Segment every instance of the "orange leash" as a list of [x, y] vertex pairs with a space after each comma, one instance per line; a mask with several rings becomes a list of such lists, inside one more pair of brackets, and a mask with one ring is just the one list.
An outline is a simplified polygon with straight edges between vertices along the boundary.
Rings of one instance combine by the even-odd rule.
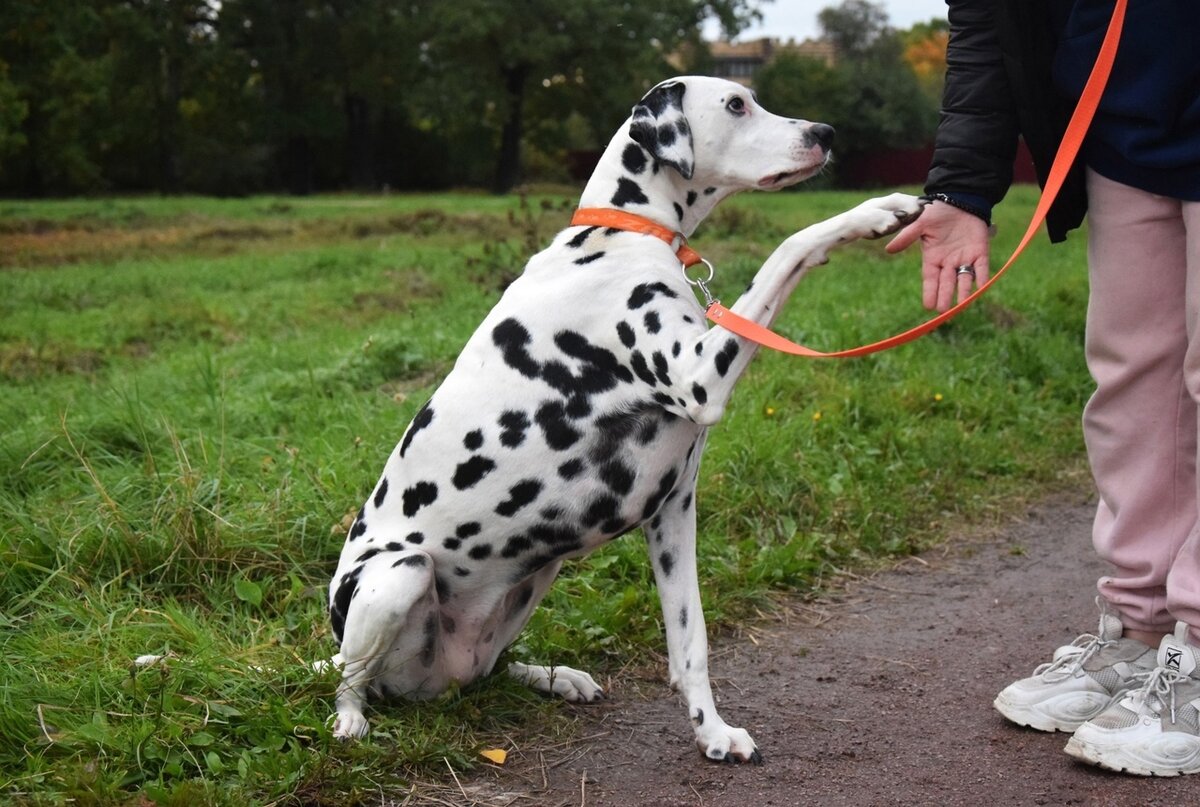
[[[843, 358], [863, 356], [900, 346], [923, 336], [960, 313], [999, 280], [1029, 244], [1046, 217], [1081, 147], [1112, 69], [1123, 24], [1127, 0], [1116, 0], [1114, 11], [1096, 61], [1069, 122], [1047, 178], [1042, 194], [1026, 232], [1005, 264], [982, 286], [960, 303], [924, 323], [892, 337], [863, 346], [834, 352], [820, 352], [795, 343], [754, 322], [734, 313], [717, 300], [707, 304], [706, 317], [712, 322], [740, 336], [780, 352], [813, 358]], [[702, 261], [699, 255], [688, 247], [682, 235], [642, 217], [616, 210], [588, 208], [578, 210], [571, 224], [593, 224], [652, 235], [674, 245], [677, 238], [680, 245], [677, 254], [686, 267]]]

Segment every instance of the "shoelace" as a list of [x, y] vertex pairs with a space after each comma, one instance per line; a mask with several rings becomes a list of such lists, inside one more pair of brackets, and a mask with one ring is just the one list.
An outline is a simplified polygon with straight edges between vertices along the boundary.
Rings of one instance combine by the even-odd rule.
[[1064, 646], [1062, 653], [1052, 661], [1039, 665], [1034, 672], [1034, 676], [1065, 678], [1074, 674], [1079, 668], [1104, 647], [1113, 644], [1113, 640], [1104, 640], [1100, 636], [1086, 633], [1079, 636], [1068, 646]]
[[1158, 666], [1153, 670], [1143, 673], [1136, 673], [1131, 677], [1142, 683], [1140, 687], [1130, 694], [1138, 704], [1149, 704], [1147, 699], [1151, 694], [1155, 697], [1160, 705], [1166, 705], [1169, 699], [1171, 719], [1172, 724], [1176, 722], [1176, 714], [1175, 685], [1188, 680], [1188, 676], [1166, 667]]

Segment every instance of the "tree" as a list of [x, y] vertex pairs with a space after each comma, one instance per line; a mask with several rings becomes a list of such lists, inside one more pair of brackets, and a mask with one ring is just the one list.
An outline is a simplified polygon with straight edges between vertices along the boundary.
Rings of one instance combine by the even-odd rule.
[[609, 102], [614, 88], [623, 90], [619, 108], [628, 108], [631, 99], [623, 92], [653, 64], [662, 76], [662, 58], [683, 41], [698, 38], [701, 21], [714, 14], [731, 33], [748, 23], [754, 13], [750, 0], [662, 0], [656, 3], [613, 3], [608, 0], [462, 0], [439, 7], [440, 29], [429, 41], [428, 56], [434, 63], [455, 66], [478, 89], [467, 98], [483, 106], [474, 110], [499, 131], [493, 187], [499, 193], [514, 187], [520, 175], [520, 143], [525, 132], [530, 96], [569, 85], [575, 99]]

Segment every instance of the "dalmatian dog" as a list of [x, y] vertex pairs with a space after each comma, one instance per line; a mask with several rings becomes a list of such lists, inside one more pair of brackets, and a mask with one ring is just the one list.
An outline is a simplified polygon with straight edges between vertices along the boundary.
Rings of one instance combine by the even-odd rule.
[[[517, 637], [563, 565], [641, 526], [648, 543], [666, 626], [670, 683], [682, 693], [700, 752], [708, 759], [758, 763], [763, 759], [748, 732], [726, 724], [717, 711], [708, 676], [707, 643], [696, 565], [696, 483], [708, 427], [719, 421], [735, 384], [755, 353], [755, 345], [707, 323], [671, 244], [649, 235], [597, 226], [571, 226], [531, 260], [468, 341], [449, 375], [414, 417], [350, 529], [330, 589], [330, 617], [340, 651], [332, 661], [341, 671], [332, 733], [339, 739], [358, 738], [369, 730], [363, 711], [367, 697], [428, 698], [491, 673], [503, 650]], [[581, 197], [581, 207], [613, 208], [644, 216], [687, 237], [719, 202], [739, 190], [777, 190], [818, 174], [830, 156], [831, 126], [769, 114], [741, 85], [709, 77], [682, 77], [659, 84], [643, 97], [607, 148]], [[912, 196], [895, 194], [874, 200], [790, 236], [772, 254], [731, 310], [769, 327], [800, 277], [839, 244], [889, 234], [919, 214], [922, 204]], [[513, 662], [506, 671], [534, 688], [575, 702], [603, 698], [602, 688], [583, 671]]]

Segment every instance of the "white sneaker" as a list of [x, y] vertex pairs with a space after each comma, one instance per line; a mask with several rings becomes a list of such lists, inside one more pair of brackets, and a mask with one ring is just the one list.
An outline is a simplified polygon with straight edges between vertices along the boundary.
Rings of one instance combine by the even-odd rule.
[[1080, 726], [1065, 748], [1066, 753], [1088, 763], [1112, 770], [1140, 775], [1173, 776], [1200, 772], [1200, 649], [1187, 643], [1188, 623], [1178, 622], [1174, 636], [1164, 637], [1157, 653], [1157, 665], [1152, 671], [1137, 675], [1141, 685], [1113, 703], [1099, 715]]
[[1081, 634], [1071, 644], [1057, 648], [1051, 662], [1040, 665], [1031, 676], [1015, 682], [999, 693], [992, 705], [1005, 717], [1016, 724], [1044, 731], [1074, 731], [1083, 723], [1101, 713], [1115, 697], [1142, 683], [1136, 676], [1155, 667], [1155, 651], [1142, 642], [1124, 637], [1122, 621], [1099, 601], [1101, 616], [1097, 635]]

